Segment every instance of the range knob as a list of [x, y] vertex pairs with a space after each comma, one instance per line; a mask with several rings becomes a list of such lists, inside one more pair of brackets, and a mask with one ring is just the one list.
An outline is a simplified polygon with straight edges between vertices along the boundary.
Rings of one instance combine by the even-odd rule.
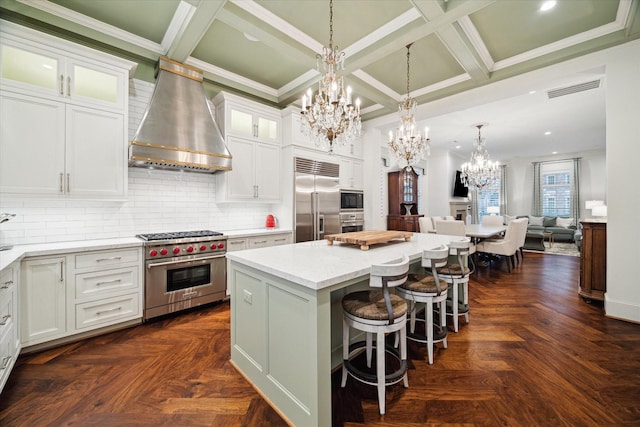
[[191, 246], [190, 246], [186, 249], [189, 253], [193, 252], [194, 248]]
[[151, 250], [150, 252], [150, 256], [154, 257], [158, 255], [158, 251], [156, 250]]
[[211, 243], [211, 249], [214, 250], [218, 247], [217, 246], [214, 242], [212, 245]]
[[201, 245], [200, 248], [201, 251], [205, 251], [207, 248], [207, 246], [205, 245]]
[[161, 248], [160, 254], [162, 255], [166, 255], [168, 253], [167, 249], [163, 248], [162, 250]]
[[219, 249], [223, 249], [224, 247], [224, 243], [219, 243], [218, 246]]
[[172, 252], [174, 253], [172, 254], [178, 254], [180, 253], [180, 249], [179, 247], [175, 247]]

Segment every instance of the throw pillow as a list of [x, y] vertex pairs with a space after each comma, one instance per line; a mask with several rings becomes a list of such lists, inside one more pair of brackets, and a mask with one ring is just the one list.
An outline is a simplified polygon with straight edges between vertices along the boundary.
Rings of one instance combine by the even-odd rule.
[[539, 226], [543, 226], [543, 217], [530, 216], [529, 219], [529, 225]]
[[568, 228], [573, 225], [573, 218], [564, 218], [558, 217], [556, 222], [557, 226], [565, 228]]
[[554, 216], [554, 217], [545, 216], [543, 220], [543, 226], [546, 227], [552, 227], [556, 226], [556, 221], [557, 217]]

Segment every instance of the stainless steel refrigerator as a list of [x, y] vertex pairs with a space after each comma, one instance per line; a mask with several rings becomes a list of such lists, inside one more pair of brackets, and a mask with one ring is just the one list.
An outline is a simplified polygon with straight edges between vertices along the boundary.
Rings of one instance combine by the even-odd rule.
[[302, 158], [295, 158], [295, 242], [302, 242], [323, 239], [325, 235], [340, 233], [339, 209], [340, 205], [339, 180], [339, 164], [318, 161]]

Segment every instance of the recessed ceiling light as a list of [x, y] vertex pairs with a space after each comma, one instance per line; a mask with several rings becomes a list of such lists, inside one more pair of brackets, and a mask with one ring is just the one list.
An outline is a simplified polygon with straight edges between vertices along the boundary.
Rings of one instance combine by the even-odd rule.
[[243, 32], [244, 37], [249, 40], [253, 42], [255, 42], [259, 41], [259, 39], [252, 35], [245, 32], [244, 34]]
[[555, 7], [557, 2], [555, 1], [557, 0], [548, 0], [544, 2], [543, 2], [540, 8], [540, 11], [547, 11]]
[[462, 147], [460, 145], [456, 145], [455, 147], [456, 149], [460, 149]]
[[557, 151], [553, 151], [552, 154], [554, 154], [554, 155], [558, 153]]
[[551, 133], [550, 131], [547, 131], [543, 134], [548, 135], [552, 134]]
[[532, 90], [528, 93], [530, 94], [534, 94], [537, 92], [534, 90]]

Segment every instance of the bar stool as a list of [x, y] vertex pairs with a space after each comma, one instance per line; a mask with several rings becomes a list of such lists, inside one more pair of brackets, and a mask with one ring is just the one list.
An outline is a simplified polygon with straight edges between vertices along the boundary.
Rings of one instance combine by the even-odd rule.
[[[424, 274], [411, 274], [405, 283], [396, 288], [396, 293], [409, 302], [410, 321], [406, 339], [426, 344], [429, 364], [433, 364], [434, 343], [443, 342], [443, 346], [447, 349], [446, 307], [447, 291], [448, 285], [444, 281], [441, 285], [437, 269], [448, 265], [449, 247], [443, 246], [434, 249], [422, 251], [422, 265], [426, 270]], [[416, 311], [417, 303], [425, 303], [425, 316], [424, 321], [425, 335], [415, 333], [415, 326], [416, 320], [423, 321], [422, 319], [416, 319]], [[433, 316], [433, 308], [435, 304], [439, 305], [440, 320], [439, 325], [435, 326]]]
[[[470, 250], [470, 238], [464, 238], [464, 239], [452, 241], [448, 243], [449, 251], [450, 255], [457, 257], [457, 263], [450, 263], [445, 266], [437, 268], [439, 278], [449, 284], [451, 289], [451, 301], [447, 303], [447, 315], [451, 315], [453, 319], [454, 331], [458, 333], [459, 327], [458, 316], [464, 316], [467, 323], [469, 322], [468, 287], [469, 277], [472, 272], [463, 260], [465, 256], [468, 258]], [[463, 300], [462, 304], [459, 303], [459, 287], [461, 287]]]
[[[400, 260], [392, 263], [371, 265], [371, 269], [369, 286], [380, 290], [367, 290], [350, 293], [344, 296], [342, 301], [343, 313], [343, 362], [341, 387], [345, 387], [348, 375], [366, 384], [377, 386], [380, 414], [385, 414], [386, 387], [404, 380], [404, 387], [408, 387], [406, 337], [406, 321], [407, 305], [404, 299], [389, 292], [389, 287], [396, 287], [406, 282], [409, 268], [409, 259], [405, 254]], [[364, 372], [353, 365], [349, 359], [355, 354], [360, 354], [366, 345], [366, 355], [367, 367], [371, 368], [371, 361], [374, 332], [376, 336], [376, 375]], [[385, 357], [385, 352], [389, 353], [400, 361], [400, 368], [392, 373], [386, 374]], [[385, 338], [385, 333], [391, 333], [400, 331], [400, 354], [390, 345], [386, 345]], [[350, 326], [366, 333], [366, 341], [349, 345]]]

